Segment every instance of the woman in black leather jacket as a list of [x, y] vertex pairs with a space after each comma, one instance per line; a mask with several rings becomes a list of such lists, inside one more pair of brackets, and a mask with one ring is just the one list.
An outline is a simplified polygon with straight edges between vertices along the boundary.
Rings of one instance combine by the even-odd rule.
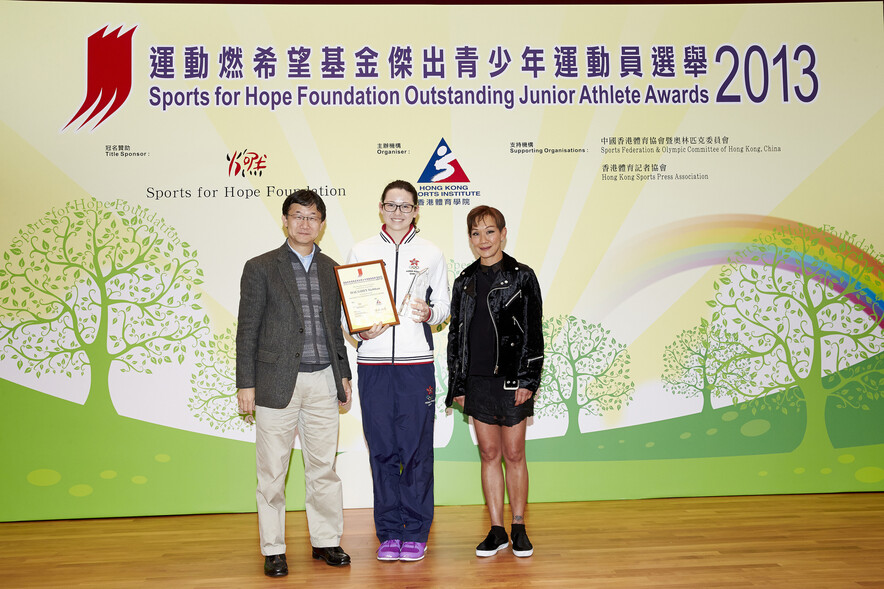
[[[505, 218], [493, 207], [479, 206], [468, 213], [467, 226], [471, 243], [480, 259], [465, 269], [455, 281], [452, 294], [448, 346], [449, 387], [446, 405], [458, 402], [465, 414], [472, 417], [480, 451], [482, 486], [491, 521], [491, 531], [476, 550], [477, 556], [491, 556], [507, 547], [509, 540], [503, 524], [504, 487], [508, 490], [513, 518], [511, 531], [514, 555], [525, 558], [534, 552], [525, 530], [524, 513], [527, 501], [528, 475], [525, 454], [526, 418], [533, 415], [534, 395], [538, 389], [543, 362], [542, 299], [538, 282], [533, 270], [503, 252], [502, 246], [506, 236]], [[507, 464], [505, 478], [501, 465], [501, 456]]]

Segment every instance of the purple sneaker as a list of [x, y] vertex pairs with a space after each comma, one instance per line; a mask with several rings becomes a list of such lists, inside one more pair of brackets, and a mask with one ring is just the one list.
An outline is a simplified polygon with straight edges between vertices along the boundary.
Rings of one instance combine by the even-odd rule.
[[399, 557], [399, 560], [406, 561], [417, 561], [424, 558], [427, 548], [426, 542], [411, 542], [405, 541], [402, 546]]
[[381, 561], [394, 561], [399, 560], [402, 546], [402, 542], [397, 539], [393, 539], [382, 542], [377, 552], [377, 559]]

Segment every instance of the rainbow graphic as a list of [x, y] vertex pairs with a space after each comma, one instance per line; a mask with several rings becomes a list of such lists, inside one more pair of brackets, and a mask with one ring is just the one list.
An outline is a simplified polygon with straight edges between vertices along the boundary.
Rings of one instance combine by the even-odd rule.
[[618, 278], [611, 285], [606, 302], [621, 301], [652, 284], [670, 276], [693, 269], [731, 264], [769, 265], [776, 260], [781, 269], [808, 276], [840, 293], [846, 292], [847, 299], [862, 306], [864, 312], [884, 328], [884, 263], [873, 247], [856, 242], [856, 236], [845, 236], [834, 233], [828, 228], [817, 228], [784, 218], [755, 215], [713, 215], [685, 219], [656, 228], [637, 237], [619, 249], [622, 253], [614, 255], [607, 263], [616, 269]]

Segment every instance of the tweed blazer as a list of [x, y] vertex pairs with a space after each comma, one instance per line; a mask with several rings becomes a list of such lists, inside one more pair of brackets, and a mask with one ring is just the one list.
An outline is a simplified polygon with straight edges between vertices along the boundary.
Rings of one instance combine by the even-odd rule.
[[[241, 280], [241, 290], [236, 341], [236, 384], [238, 388], [255, 388], [256, 404], [264, 407], [283, 408], [290, 402], [296, 384], [305, 338], [304, 317], [289, 246], [285, 242], [281, 247], [246, 261]], [[341, 402], [346, 399], [341, 378], [352, 378], [341, 326], [341, 300], [334, 272], [335, 261], [321, 252], [317, 246], [312, 263], [318, 271], [322, 309], [321, 318], [325, 330], [330, 360], [337, 389], [337, 397]]]

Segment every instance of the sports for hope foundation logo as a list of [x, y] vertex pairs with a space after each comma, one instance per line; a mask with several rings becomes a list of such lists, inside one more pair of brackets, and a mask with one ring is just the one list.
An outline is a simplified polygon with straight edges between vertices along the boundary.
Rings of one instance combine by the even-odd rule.
[[118, 110], [126, 101], [130, 93], [132, 84], [132, 40], [137, 25], [122, 34], [122, 25], [108, 35], [106, 26], [87, 37], [87, 59], [86, 94], [81, 106], [76, 113], [63, 128], [62, 132], [83, 115], [89, 113], [77, 129], [78, 130], [103, 113], [92, 129], [93, 131]]
[[457, 158], [454, 152], [445, 140], [441, 138], [418, 180], [418, 205], [423, 206], [442, 206], [461, 205], [470, 206], [473, 198], [482, 196], [479, 190], [471, 190], [469, 178]]

